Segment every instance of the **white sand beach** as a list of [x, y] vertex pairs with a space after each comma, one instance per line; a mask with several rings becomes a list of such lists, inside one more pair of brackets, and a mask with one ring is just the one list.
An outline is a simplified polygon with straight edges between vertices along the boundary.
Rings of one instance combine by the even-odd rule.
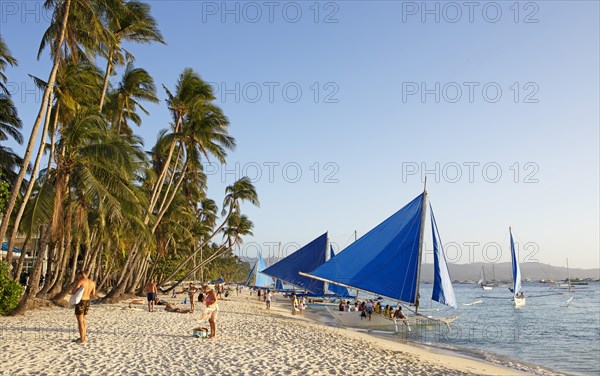
[[[158, 306], [156, 312], [147, 312], [146, 305], [128, 306], [129, 301], [110, 305], [92, 305], [88, 319], [87, 344], [82, 345], [71, 342], [78, 337], [75, 318], [72, 310], [58, 307], [38, 309], [17, 317], [0, 317], [0, 353], [1, 375], [29, 375], [33, 374], [56, 375], [74, 374], [79, 375], [285, 375], [353, 375], [357, 374], [414, 375], [518, 375], [518, 371], [475, 360], [430, 351], [425, 348], [378, 339], [362, 333], [327, 326], [289, 313], [287, 305], [274, 304], [270, 311], [246, 290], [220, 303], [217, 339], [204, 339], [192, 337], [192, 329], [197, 326], [208, 327], [208, 323], [198, 323], [198, 313], [190, 314], [164, 312], [164, 306]], [[158, 298], [178, 302], [183, 309], [182, 298], [168, 299], [162, 295]]]

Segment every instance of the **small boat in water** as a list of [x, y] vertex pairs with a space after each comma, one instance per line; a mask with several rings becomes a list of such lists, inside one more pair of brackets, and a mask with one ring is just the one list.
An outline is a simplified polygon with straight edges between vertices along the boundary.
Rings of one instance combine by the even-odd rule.
[[521, 274], [515, 247], [511, 229], [509, 226], [511, 254], [512, 262], [513, 285], [512, 289], [513, 295], [513, 299], [515, 307], [520, 307], [525, 306], [526, 302], [526, 298], [522, 291], [521, 278]]
[[492, 290], [492, 285], [488, 284], [488, 283], [486, 280], [484, 268], [483, 264], [481, 269], [480, 276], [480, 277], [477, 283], [483, 290]]

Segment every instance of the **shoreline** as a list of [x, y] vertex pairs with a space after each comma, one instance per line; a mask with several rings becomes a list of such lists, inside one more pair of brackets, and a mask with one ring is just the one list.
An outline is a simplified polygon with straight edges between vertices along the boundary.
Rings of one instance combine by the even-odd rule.
[[[51, 375], [68, 373], [83, 374], [196, 374], [200, 372], [207, 374], [257, 375], [272, 374], [353, 374], [368, 369], [389, 374], [434, 375], [518, 375], [527, 374], [515, 369], [468, 357], [452, 351], [435, 349], [416, 344], [402, 343], [343, 328], [332, 327], [308, 317], [292, 315], [285, 303], [273, 302], [270, 312], [265, 309], [265, 304], [245, 289], [238, 297], [234, 292], [226, 301], [220, 301], [217, 338], [212, 340], [192, 337], [192, 327], [209, 325], [205, 321], [198, 325], [198, 313], [190, 314], [164, 312], [164, 306], [157, 306], [157, 311], [150, 314], [144, 304], [128, 308], [130, 300], [115, 304], [92, 305], [88, 321], [88, 343], [84, 346], [70, 342], [78, 336], [73, 310], [57, 307], [39, 309], [16, 317], [0, 317], [0, 361], [3, 366], [2, 374], [23, 374], [42, 373]], [[183, 307], [182, 300], [160, 295], [159, 297]]]

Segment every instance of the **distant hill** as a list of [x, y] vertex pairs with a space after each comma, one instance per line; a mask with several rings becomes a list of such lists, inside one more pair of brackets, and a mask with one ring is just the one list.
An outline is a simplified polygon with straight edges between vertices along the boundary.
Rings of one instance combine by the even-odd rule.
[[[512, 280], [512, 267], [510, 262], [496, 263], [492, 269], [492, 264], [488, 263], [454, 264], [449, 264], [449, 269], [450, 275], [453, 281], [477, 281], [480, 274], [481, 266], [484, 265], [486, 277], [489, 280], [493, 279], [493, 270], [495, 274], [496, 281], [508, 281]], [[539, 263], [520, 263], [522, 278], [535, 281], [552, 279], [556, 281], [567, 279], [567, 271], [566, 267], [560, 267]], [[580, 279], [590, 278], [595, 279], [600, 279], [600, 269], [592, 269], [570, 268], [569, 273], [571, 279], [579, 278]], [[421, 275], [422, 282], [433, 282], [433, 264], [422, 264]], [[276, 256], [269, 258], [265, 258], [266, 265], [271, 265], [279, 260]], [[242, 257], [241, 260], [248, 263], [253, 266], [257, 259], [248, 257]]]
[[[452, 280], [457, 280], [464, 281], [468, 280], [477, 281], [479, 277], [481, 269], [481, 265], [484, 265], [486, 277], [490, 281], [493, 277], [493, 270], [495, 274], [496, 281], [508, 281], [512, 280], [512, 266], [510, 262], [496, 263], [492, 269], [492, 264], [486, 263], [456, 264], [449, 264], [449, 270]], [[540, 263], [521, 263], [520, 268], [523, 279], [530, 279], [534, 281], [553, 279], [555, 281], [567, 279], [567, 268], [548, 265]], [[578, 278], [583, 279], [587, 278], [600, 279], [600, 269], [591, 269], [569, 268], [569, 274], [571, 279]], [[433, 278], [433, 264], [423, 264], [421, 271], [422, 281], [432, 282]]]

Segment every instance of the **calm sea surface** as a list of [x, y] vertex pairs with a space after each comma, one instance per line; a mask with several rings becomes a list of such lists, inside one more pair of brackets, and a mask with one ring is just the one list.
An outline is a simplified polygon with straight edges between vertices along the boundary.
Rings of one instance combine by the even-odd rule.
[[[455, 284], [454, 288], [459, 307], [457, 311], [446, 308], [434, 302], [428, 303], [426, 298], [431, 296], [432, 284], [422, 284], [420, 288], [423, 314], [438, 316], [461, 314], [449, 329], [444, 325], [424, 328], [414, 328], [410, 331], [404, 330], [398, 334], [384, 336], [389, 339], [413, 342], [450, 349], [537, 374], [553, 374], [537, 366], [559, 373], [578, 375], [600, 375], [600, 283], [591, 283], [586, 286], [578, 286], [571, 292], [558, 286], [538, 283], [524, 283], [523, 288], [527, 296], [526, 307], [515, 308], [511, 300], [511, 294], [507, 287], [498, 287], [485, 291], [473, 285]], [[325, 321], [333, 322], [324, 316]], [[572, 301], [566, 303], [572, 295]]]

